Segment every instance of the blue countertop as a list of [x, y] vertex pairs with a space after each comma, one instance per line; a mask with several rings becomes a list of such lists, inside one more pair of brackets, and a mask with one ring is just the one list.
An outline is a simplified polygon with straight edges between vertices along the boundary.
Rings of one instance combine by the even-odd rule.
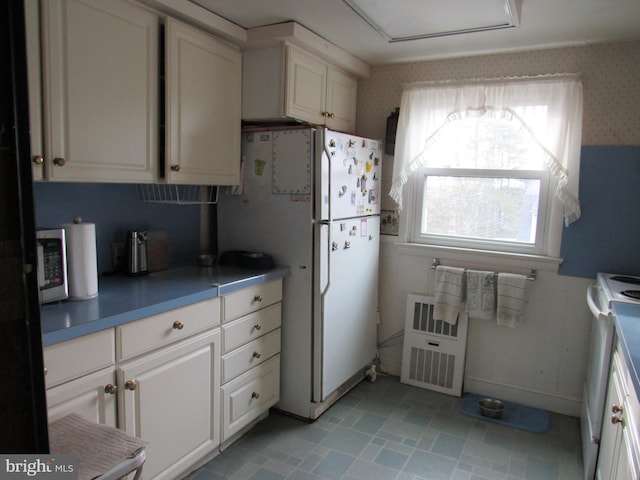
[[630, 374], [636, 394], [640, 399], [640, 305], [636, 304], [620, 303], [614, 303], [616, 334], [621, 345], [623, 353], [630, 370]]
[[98, 296], [91, 300], [57, 302], [41, 306], [41, 318], [43, 347], [99, 331], [190, 304], [228, 294], [234, 291], [290, 275], [289, 267], [281, 267], [268, 270], [251, 270], [227, 266], [219, 266], [203, 268], [195, 266], [186, 266], [139, 277], [130, 277], [123, 275], [105, 276], [99, 277]]

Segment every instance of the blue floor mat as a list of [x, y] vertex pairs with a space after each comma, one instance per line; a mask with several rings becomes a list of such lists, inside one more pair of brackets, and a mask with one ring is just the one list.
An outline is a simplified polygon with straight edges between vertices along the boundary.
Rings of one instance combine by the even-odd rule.
[[492, 418], [482, 415], [481, 410], [478, 404], [478, 400], [487, 397], [475, 394], [469, 393], [464, 396], [460, 405], [460, 411], [468, 416], [475, 417], [490, 422], [524, 430], [535, 433], [544, 433], [548, 431], [550, 427], [550, 417], [547, 411], [540, 409], [502, 400], [505, 407], [501, 418], [497, 419]]

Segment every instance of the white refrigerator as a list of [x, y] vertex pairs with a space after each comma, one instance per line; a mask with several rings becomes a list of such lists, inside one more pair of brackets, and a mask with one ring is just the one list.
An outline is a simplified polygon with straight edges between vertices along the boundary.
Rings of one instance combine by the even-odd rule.
[[244, 250], [272, 254], [277, 264], [291, 267], [291, 275], [284, 279], [282, 334], [280, 400], [276, 408], [303, 418], [315, 419], [348, 390], [364, 378], [364, 372], [376, 357], [380, 194], [381, 142], [322, 128], [288, 128], [243, 132], [243, 183], [236, 191], [220, 195], [218, 203], [218, 233], [219, 251]]

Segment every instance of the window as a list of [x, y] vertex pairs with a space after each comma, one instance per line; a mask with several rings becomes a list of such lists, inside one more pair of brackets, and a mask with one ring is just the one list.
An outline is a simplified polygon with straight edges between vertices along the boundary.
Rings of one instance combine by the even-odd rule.
[[418, 183], [413, 238], [414, 242], [463, 247], [481, 247], [515, 252], [542, 253], [545, 245], [549, 173], [544, 161], [544, 154], [528, 133], [511, 121], [484, 116], [466, 118], [449, 123], [441, 130], [438, 142], [430, 147], [434, 160], [429, 168], [422, 168], [416, 173], [419, 177]]
[[[410, 224], [404, 229], [407, 242], [514, 253], [558, 256], [560, 239], [552, 239], [551, 235], [562, 230], [551, 225], [562, 217], [556, 213], [564, 208], [565, 220], [567, 224], [579, 217], [576, 173], [569, 177], [567, 165], [576, 167], [579, 156], [581, 117], [581, 88], [569, 92], [570, 101], [562, 101], [562, 95], [549, 94], [547, 81], [542, 80], [542, 88], [521, 88], [519, 83], [461, 86], [421, 84], [418, 93], [429, 92], [425, 95], [415, 95], [416, 90], [409, 88], [409, 95], [403, 94], [395, 159], [392, 195], [402, 207], [402, 186], [407, 179], [412, 181], [412, 192], [406, 196], [410, 209], [404, 220]], [[579, 117], [566, 114], [567, 104]], [[408, 113], [403, 119], [403, 106]]]

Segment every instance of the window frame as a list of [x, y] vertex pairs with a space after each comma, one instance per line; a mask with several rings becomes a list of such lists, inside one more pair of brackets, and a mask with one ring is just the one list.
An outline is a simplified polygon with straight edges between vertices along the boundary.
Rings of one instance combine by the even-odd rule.
[[[555, 198], [551, 186], [553, 179], [549, 169], [539, 170], [474, 169], [464, 168], [433, 168], [423, 167], [416, 170], [413, 174], [408, 191], [410, 200], [411, 212], [407, 212], [409, 223], [407, 231], [409, 242], [429, 246], [470, 250], [498, 252], [514, 254], [553, 256], [557, 254], [552, 247], [554, 243], [551, 234], [554, 230], [550, 224], [553, 220], [553, 214]], [[476, 178], [513, 178], [540, 179], [540, 192], [538, 202], [538, 215], [536, 227], [536, 238], [533, 244], [514, 242], [432, 234], [421, 232], [424, 206], [424, 189], [428, 176], [446, 176]]]

